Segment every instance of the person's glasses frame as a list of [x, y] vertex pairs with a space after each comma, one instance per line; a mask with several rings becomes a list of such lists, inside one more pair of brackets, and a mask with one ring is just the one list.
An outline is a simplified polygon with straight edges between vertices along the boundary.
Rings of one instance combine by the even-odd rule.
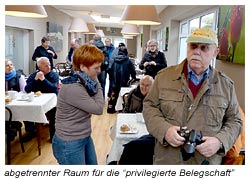
[[188, 47], [189, 47], [190, 50], [194, 50], [198, 48], [199, 49], [204, 52], [208, 52], [210, 50], [211, 44], [196, 43], [189, 43]]

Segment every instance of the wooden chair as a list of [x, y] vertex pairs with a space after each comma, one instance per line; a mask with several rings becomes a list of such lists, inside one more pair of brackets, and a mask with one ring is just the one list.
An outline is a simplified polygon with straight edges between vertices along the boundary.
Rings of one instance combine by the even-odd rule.
[[69, 76], [71, 71], [71, 68], [69, 64], [67, 63], [57, 63], [55, 66], [55, 68], [56, 72], [60, 75], [58, 76], [66, 77], [64, 76]]
[[245, 163], [245, 115], [242, 109], [240, 107], [241, 120], [242, 118], [243, 124], [241, 134], [240, 134], [233, 147], [228, 151], [226, 155], [223, 159], [223, 163], [221, 164], [228, 165], [244, 165]]
[[6, 141], [7, 147], [7, 164], [11, 164], [11, 140], [12, 142], [15, 138], [18, 131], [19, 137], [19, 141], [21, 145], [22, 152], [25, 152], [23, 143], [22, 138], [22, 133], [21, 129], [22, 127], [22, 123], [17, 121], [13, 122], [12, 121], [12, 111], [7, 107], [5, 107], [5, 121], [6, 119], [5, 126]]

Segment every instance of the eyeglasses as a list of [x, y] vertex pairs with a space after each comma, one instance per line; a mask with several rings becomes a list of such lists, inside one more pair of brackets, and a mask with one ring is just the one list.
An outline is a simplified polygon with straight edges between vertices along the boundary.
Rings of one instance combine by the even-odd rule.
[[208, 52], [210, 49], [210, 44], [202, 44], [194, 43], [190, 43], [189, 46], [190, 49], [193, 50], [197, 49], [198, 47], [201, 51], [205, 52]]

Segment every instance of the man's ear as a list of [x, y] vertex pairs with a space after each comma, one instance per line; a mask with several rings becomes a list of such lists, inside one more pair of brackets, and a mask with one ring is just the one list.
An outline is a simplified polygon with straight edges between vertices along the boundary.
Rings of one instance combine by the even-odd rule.
[[220, 50], [218, 47], [216, 49], [215, 47], [214, 54], [214, 58], [216, 58]]

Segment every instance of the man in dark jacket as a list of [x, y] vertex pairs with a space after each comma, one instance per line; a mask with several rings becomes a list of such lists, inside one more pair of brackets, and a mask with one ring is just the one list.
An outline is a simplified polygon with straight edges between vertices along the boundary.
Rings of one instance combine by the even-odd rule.
[[133, 78], [131, 79], [136, 79], [136, 73], [135, 68], [133, 64], [130, 60], [127, 55], [128, 55], [127, 49], [124, 43], [120, 43], [119, 45], [119, 49], [117, 54], [114, 53], [114, 61], [111, 68], [110, 73], [111, 77], [112, 77], [114, 82], [110, 99], [108, 106], [108, 110], [107, 111], [108, 113], [112, 113], [116, 112], [115, 109], [115, 107], [117, 100], [121, 87], [128, 87], [128, 81], [130, 80], [130, 76]]
[[[51, 71], [51, 68], [49, 60], [47, 57], [39, 57], [37, 61], [37, 65], [39, 70], [37, 70], [29, 76], [29, 77], [26, 82], [28, 84], [25, 86], [25, 90], [27, 93], [40, 91], [43, 93], [53, 93], [58, 94], [58, 88], [59, 78], [58, 74], [53, 71]], [[55, 119], [56, 107], [46, 113], [48, 120], [49, 118], [50, 130], [50, 135], [51, 141], [55, 131], [54, 123], [55, 125]], [[27, 141], [31, 139], [36, 136], [36, 132], [35, 123], [31, 122], [24, 121], [26, 133], [27, 131], [29, 135], [30, 134], [25, 141]]]
[[73, 60], [72, 62], [73, 58], [74, 50], [78, 48], [80, 45], [80, 41], [77, 39], [72, 39], [70, 45], [70, 49], [66, 58], [66, 61], [71, 64], [72, 64]]
[[[42, 57], [46, 57], [48, 58], [50, 62], [51, 68], [52, 69], [54, 68], [53, 59], [57, 59], [57, 55], [54, 50], [52, 46], [50, 46], [50, 39], [47, 37], [43, 37], [41, 40], [41, 45], [36, 47], [36, 48], [33, 54], [32, 59], [33, 61], [37, 61], [38, 58]], [[36, 65], [36, 69], [38, 69], [37, 63]]]
[[[109, 69], [110, 66], [111, 69], [111, 62], [110, 64], [113, 52], [115, 49], [114, 45], [111, 43], [111, 39], [110, 38], [106, 38], [105, 40], [105, 44], [108, 52], [109, 60], [109, 65], [108, 70], [107, 68], [107, 73], [109, 73]], [[110, 73], [109, 75], [109, 87], [108, 92], [107, 94], [109, 98], [111, 93], [113, 82], [112, 78], [110, 77]]]
[[101, 40], [101, 36], [97, 34], [93, 36], [93, 45], [100, 49], [103, 53], [105, 57], [104, 60], [104, 61], [101, 66], [101, 71], [99, 75], [98, 74], [98, 79], [102, 87], [103, 91], [103, 96], [105, 99], [105, 89], [107, 73], [107, 69], [109, 64], [109, 55], [107, 49], [104, 44]]

